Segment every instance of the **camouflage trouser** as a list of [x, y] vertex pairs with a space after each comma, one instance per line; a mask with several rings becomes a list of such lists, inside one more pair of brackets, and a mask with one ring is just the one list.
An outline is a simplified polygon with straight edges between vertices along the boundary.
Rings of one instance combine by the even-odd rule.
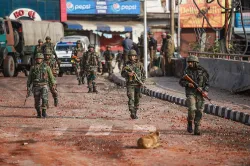
[[92, 70], [87, 70], [87, 76], [88, 88], [91, 89], [93, 88], [91, 87], [95, 88], [96, 86], [95, 79], [96, 81], [96, 75], [97, 69], [95, 68], [90, 69]]
[[204, 108], [204, 100], [202, 96], [200, 95], [189, 95], [187, 98], [188, 112], [188, 116], [187, 120], [190, 121], [194, 120], [194, 124], [196, 125], [200, 125], [200, 121], [202, 118], [202, 112]]
[[173, 76], [172, 68], [171, 63], [172, 60], [171, 59], [172, 57], [165, 56], [164, 59], [165, 63], [165, 67], [166, 71], [165, 69], [166, 73], [165, 71], [166, 76]]
[[139, 106], [139, 102], [141, 95], [141, 87], [139, 86], [135, 86], [129, 85], [131, 86], [127, 86], [127, 91], [128, 101], [129, 111], [132, 112], [135, 110], [138, 110]]
[[80, 63], [75, 63], [75, 73], [78, 81], [79, 79], [80, 81]]
[[56, 88], [54, 89], [53, 90], [51, 86], [50, 89], [50, 90], [53, 98], [56, 99], [58, 98], [58, 92]]
[[86, 76], [87, 75], [85, 70], [83, 68], [80, 72], [80, 76], [82, 83], [83, 83]]
[[107, 63], [107, 69], [110, 76], [113, 72], [113, 70], [112, 61], [108, 61], [104, 62]]
[[153, 62], [156, 55], [156, 50], [149, 50], [150, 58], [150, 68], [154, 67], [153, 66]]
[[[44, 86], [37, 86], [33, 87], [34, 101], [35, 99], [35, 106], [36, 110], [40, 110], [40, 108], [45, 109], [47, 108], [48, 104], [48, 86], [46, 85], [42, 85]], [[42, 98], [42, 105], [40, 105], [40, 101]]]

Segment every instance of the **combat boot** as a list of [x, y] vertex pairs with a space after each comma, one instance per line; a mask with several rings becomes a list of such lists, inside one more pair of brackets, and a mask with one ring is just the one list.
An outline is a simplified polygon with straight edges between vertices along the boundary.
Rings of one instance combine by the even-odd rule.
[[57, 107], [58, 105], [58, 98], [54, 98], [54, 106]]
[[195, 135], [201, 135], [201, 133], [199, 129], [199, 125], [196, 125], [195, 123], [194, 134]]
[[37, 115], [36, 118], [41, 118], [41, 113], [40, 109], [35, 110], [37, 111]]
[[45, 119], [47, 117], [46, 110], [47, 109], [42, 109], [42, 115]]
[[190, 133], [194, 132], [193, 131], [192, 125], [192, 121], [188, 121], [187, 127], [187, 131]]
[[85, 79], [86, 78], [82, 77], [82, 84], [85, 84]]
[[93, 92], [95, 93], [99, 93], [98, 92], [96, 88], [96, 86], [93, 87]]
[[133, 119], [138, 119], [137, 114], [136, 116], [137, 111], [135, 110], [131, 110], [131, 115], [129, 116]]
[[93, 92], [92, 88], [89, 88], [88, 93], [92, 93]]
[[81, 85], [81, 81], [79, 77], [78, 80], [78, 85]]

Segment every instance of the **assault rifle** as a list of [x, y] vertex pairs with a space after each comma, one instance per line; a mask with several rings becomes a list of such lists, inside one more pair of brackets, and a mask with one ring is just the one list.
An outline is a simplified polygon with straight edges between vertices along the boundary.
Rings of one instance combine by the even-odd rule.
[[33, 84], [31, 84], [30, 87], [29, 86], [27, 92], [26, 97], [24, 102], [24, 106], [25, 106], [28, 96], [29, 98], [32, 94]]
[[144, 83], [140, 80], [138, 76], [129, 66], [125, 66], [125, 70], [127, 70], [129, 72], [133, 72], [134, 73], [134, 77], [137, 82], [141, 85], [144, 85]]
[[192, 80], [192, 78], [190, 78], [186, 73], [183, 77], [183, 79], [184, 79], [193, 84], [198, 91], [199, 92], [203, 95], [202, 96], [206, 99], [207, 99], [212, 105], [211, 100], [205, 92], [199, 87], [197, 83]]

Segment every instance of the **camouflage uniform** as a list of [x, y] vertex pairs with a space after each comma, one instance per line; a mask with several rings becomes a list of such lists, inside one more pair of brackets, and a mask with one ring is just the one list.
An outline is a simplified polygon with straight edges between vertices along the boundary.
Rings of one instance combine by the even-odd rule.
[[[154, 67], [153, 66], [153, 62], [156, 55], [157, 45], [157, 41], [151, 36], [150, 38], [149, 36], [148, 42], [148, 46], [150, 57], [150, 68]], [[153, 33], [151, 32], [149, 32], [149, 35], [153, 35]]]
[[[96, 79], [96, 75], [98, 66], [100, 69], [101, 67], [99, 57], [99, 55], [93, 50], [94, 51], [90, 51], [90, 49], [86, 55], [85, 60], [85, 64], [87, 76], [88, 86], [89, 90], [88, 93], [94, 92], [98, 93], [95, 81]], [[94, 49], [94, 46], [90, 45], [89, 48], [89, 49], [93, 48]]]
[[[59, 69], [59, 68], [55, 59], [52, 59], [50, 58], [52, 54], [51, 51], [52, 50], [45, 50], [45, 52], [44, 57], [45, 55], [44, 63], [46, 63], [51, 69], [53, 76], [56, 77], [58, 73]], [[52, 94], [54, 101], [54, 106], [56, 106], [57, 108], [58, 102], [58, 93], [57, 89], [55, 89], [57, 88], [52, 89], [52, 86], [50, 86], [50, 90]], [[56, 86], [56, 81], [55, 79], [55, 84], [54, 84], [56, 88]]]
[[172, 39], [170, 34], [168, 34], [167, 37], [166, 45], [165, 48], [166, 46], [165, 50], [164, 55], [165, 66], [166, 64], [165, 69], [166, 67], [165, 75], [170, 76], [172, 76], [173, 75], [171, 63], [171, 59], [173, 56], [175, 47], [174, 45], [174, 41]]
[[[56, 53], [54, 49], [55, 45], [49, 41], [51, 41], [51, 39], [48, 35], [45, 39], [46, 41], [42, 46], [42, 51], [44, 55], [46, 49], [47, 49], [51, 50], [53, 55], [55, 55], [55, 58], [58, 62], [58, 58]], [[50, 57], [53, 58], [53, 56]]]
[[[105, 59], [105, 66], [107, 66], [108, 72], [110, 76], [113, 72], [112, 60], [114, 59], [114, 55], [111, 50], [106, 50], [103, 54], [103, 55]], [[107, 48], [112, 48], [109, 46], [107, 46]]]
[[[53, 78], [52, 72], [49, 66], [42, 62], [40, 63], [37, 62], [34, 66], [31, 67], [30, 73], [28, 77], [27, 83], [27, 87], [31, 87], [32, 83], [33, 85], [33, 91], [35, 102], [35, 106], [37, 113], [37, 117], [39, 118], [41, 117], [41, 113], [40, 108], [42, 108], [42, 116], [45, 117], [47, 116], [46, 111], [46, 109], [48, 105], [48, 85], [54, 87], [55, 83], [54, 76]], [[43, 54], [39, 53], [36, 55], [36, 59], [44, 59]], [[40, 101], [42, 98], [42, 105], [40, 105]]]
[[123, 57], [121, 56], [123, 56], [121, 52], [122, 51], [118, 51], [118, 54], [116, 56], [116, 61], [118, 64], [118, 68], [121, 72], [122, 61]]
[[80, 85], [82, 82], [81, 74], [81, 70], [80, 65], [81, 59], [83, 55], [84, 50], [83, 49], [80, 45], [80, 47], [78, 47], [78, 44], [82, 44], [81, 43], [79, 39], [77, 42], [77, 46], [74, 49], [72, 53], [72, 61], [75, 69], [75, 73], [78, 81], [78, 85]]
[[[179, 82], [181, 86], [185, 87], [186, 96], [187, 98], [188, 112], [188, 116], [187, 118], [188, 124], [187, 128], [188, 132], [192, 133], [193, 132], [192, 125], [192, 121], [194, 120], [195, 127], [194, 134], [196, 135], [200, 135], [199, 126], [200, 126], [200, 122], [202, 118], [202, 112], [204, 108], [204, 99], [202, 95], [196, 88], [192, 87], [189, 86], [189, 82], [185, 79], [181, 78]], [[187, 60], [188, 62], [192, 62], [194, 63], [194, 67], [189, 67], [184, 71], [184, 75], [186, 74], [195, 81], [202, 90], [208, 92], [209, 84], [209, 76], [206, 70], [202, 67], [198, 65], [198, 57], [194, 56], [189, 56]]]
[[146, 78], [145, 75], [145, 71], [143, 67], [143, 64], [137, 60], [136, 61], [132, 61], [131, 56], [135, 56], [137, 55], [135, 50], [130, 50], [129, 53], [129, 59], [130, 59], [124, 66], [120, 75], [126, 79], [126, 83], [128, 100], [129, 111], [131, 112], [131, 115], [130, 115], [132, 119], [136, 119], [138, 118], [136, 114], [138, 109], [139, 109], [139, 100], [141, 96], [141, 84], [136, 81], [134, 76], [129, 76], [130, 70], [129, 72], [126, 68], [128, 67], [134, 71], [142, 82], [144, 82]]

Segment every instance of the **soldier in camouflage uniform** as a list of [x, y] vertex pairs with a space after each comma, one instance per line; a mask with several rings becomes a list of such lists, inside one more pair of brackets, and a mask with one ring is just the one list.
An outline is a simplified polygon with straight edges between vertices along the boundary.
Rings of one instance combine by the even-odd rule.
[[32, 60], [32, 65], [36, 64], [35, 63], [35, 55], [38, 53], [44, 53], [42, 51], [42, 47], [43, 43], [42, 39], [39, 39], [38, 41], [38, 45], [35, 46], [35, 48]]
[[118, 68], [120, 72], [121, 70], [122, 63], [123, 61], [123, 55], [121, 51], [119, 50], [117, 55], [116, 56], [116, 63], [118, 63]]
[[[47, 49], [51, 50], [53, 55], [54, 55], [56, 60], [58, 61], [58, 58], [56, 53], [54, 49], [55, 46], [52, 42], [51, 44], [51, 39], [48, 35], [45, 39], [46, 41], [42, 46], [42, 53], [44, 54], [46, 49]], [[52, 55], [51, 58], [54, 58]]]
[[166, 43], [164, 55], [164, 61], [165, 71], [162, 71], [165, 73], [163, 74], [167, 76], [171, 76], [173, 75], [171, 63], [171, 59], [173, 56], [175, 48], [173, 39], [172, 38], [170, 34], [167, 34], [167, 38]]
[[142, 83], [144, 82], [146, 78], [145, 75], [145, 71], [143, 67], [143, 64], [137, 60], [137, 55], [135, 50], [130, 50], [129, 53], [129, 60], [124, 66], [121, 73], [122, 77], [124, 77], [126, 80], [127, 91], [128, 101], [129, 110], [131, 114], [132, 115], [130, 115], [132, 119], [138, 119], [137, 115], [136, 115], [139, 108], [139, 100], [141, 96], [141, 88], [142, 84], [137, 81], [136, 82], [135, 72]]
[[89, 49], [85, 57], [85, 67], [87, 75], [87, 79], [89, 91], [87, 92], [89, 93], [93, 92], [98, 93], [96, 85], [96, 78], [97, 68], [99, 67], [101, 70], [101, 65], [100, 61], [99, 56], [94, 50], [94, 46], [90, 44]]
[[[187, 130], [189, 133], [193, 133], [192, 122], [194, 120], [195, 129], [194, 130], [194, 135], [199, 135], [201, 134], [199, 129], [201, 118], [202, 120], [202, 112], [204, 108], [204, 99], [201, 93], [196, 89], [194, 85], [183, 78], [181, 78], [179, 82], [181, 86], [185, 87], [188, 109], [188, 113], [187, 122], [188, 120]], [[207, 72], [203, 67], [199, 66], [199, 62], [198, 57], [192, 55], [187, 58], [188, 66], [186, 70], [184, 71], [184, 75], [186, 74], [196, 82], [202, 90], [206, 93], [208, 92], [209, 84], [209, 76]]]
[[112, 47], [108, 45], [107, 47], [106, 45], [106, 49], [107, 49], [103, 54], [103, 55], [105, 59], [105, 66], [107, 66], [107, 68], [109, 75], [110, 76], [113, 72], [112, 60], [114, 59], [114, 53], [112, 53], [111, 48]]
[[[33, 91], [35, 102], [35, 108], [37, 112], [37, 118], [41, 118], [41, 113], [40, 109], [42, 108], [42, 115], [45, 119], [46, 116], [47, 118], [46, 109], [48, 105], [48, 85], [50, 85], [53, 90], [55, 87], [55, 81], [51, 71], [50, 67], [45, 64], [47, 63], [43, 63], [43, 61], [44, 57], [42, 53], [38, 53], [37, 55], [36, 53], [36, 63], [35, 65], [31, 67], [30, 73], [28, 77], [27, 84], [27, 89], [33, 85]], [[42, 105], [40, 105], [40, 101], [42, 98]]]
[[[56, 60], [51, 58], [52, 53], [51, 50], [46, 49], [45, 52], [44, 56], [45, 60], [44, 58], [44, 63], [46, 63], [51, 69], [53, 76], [56, 77], [58, 72], [59, 68], [57, 64]], [[53, 90], [51, 85], [50, 87], [49, 85], [54, 101], [54, 106], [57, 107], [58, 103], [58, 92], [56, 86], [56, 79], [55, 82], [55, 87]]]
[[81, 59], [83, 56], [83, 52], [84, 52], [80, 39], [79, 41], [78, 39], [77, 44], [73, 51], [72, 52], [72, 59], [75, 70], [76, 76], [78, 81], [78, 85], [81, 85], [82, 81], [81, 74], [81, 70], [80, 65]]

